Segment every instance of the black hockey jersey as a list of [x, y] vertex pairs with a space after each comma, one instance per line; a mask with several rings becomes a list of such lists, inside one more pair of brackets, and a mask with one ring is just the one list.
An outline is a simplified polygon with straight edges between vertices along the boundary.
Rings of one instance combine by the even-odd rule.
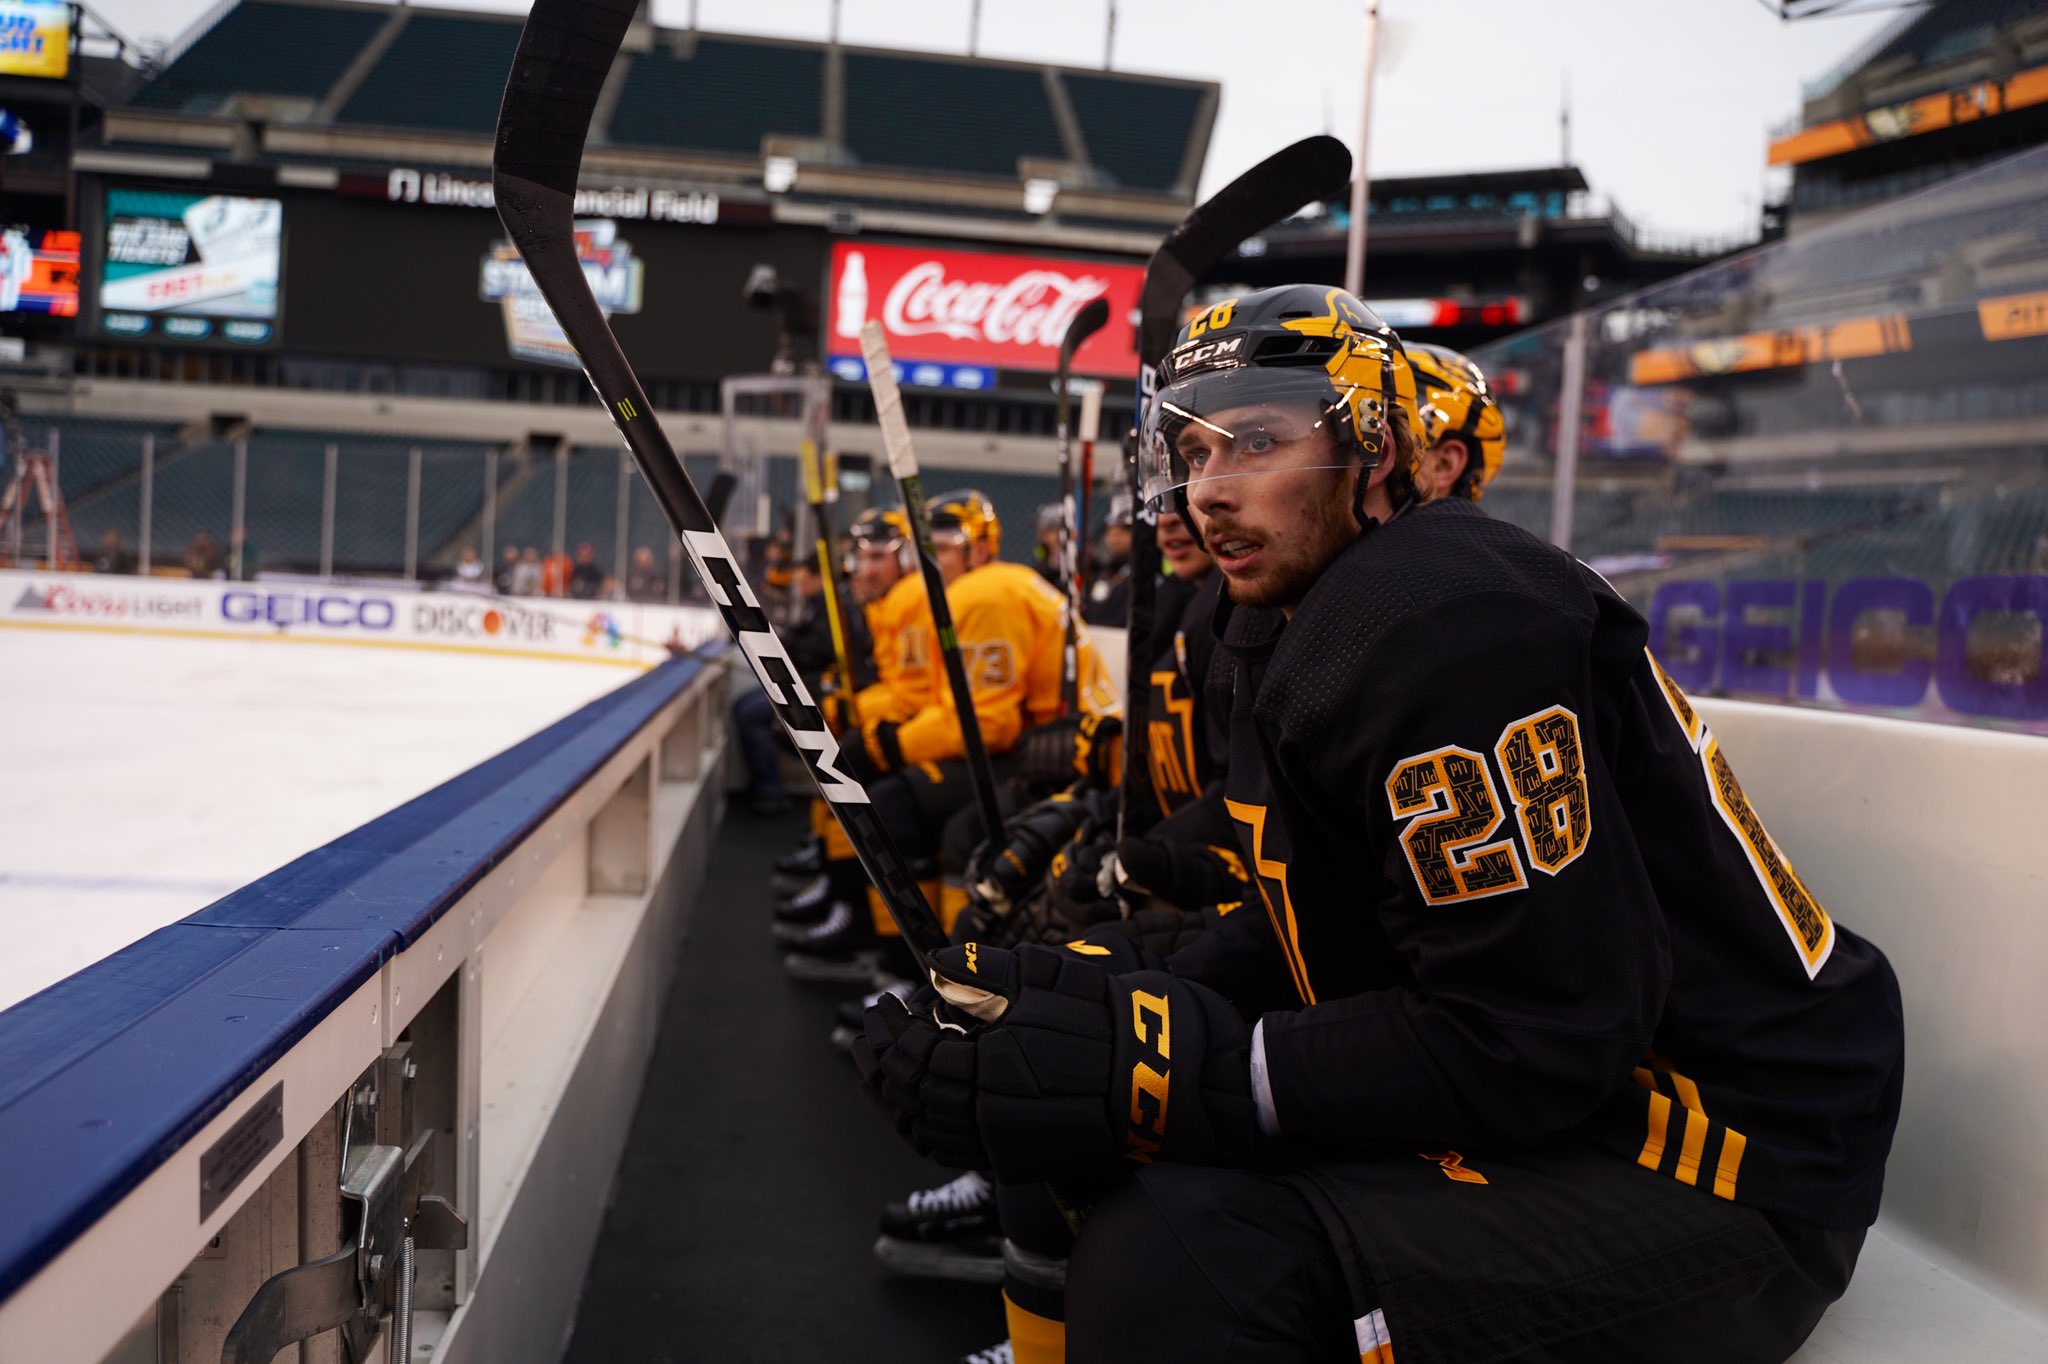
[[1355, 1149], [1518, 1148], [1575, 1129], [1627, 1159], [1724, 1198], [1834, 1226], [1873, 1221], [1900, 1096], [1903, 1030], [1896, 982], [1879, 950], [1830, 918], [1767, 832], [1700, 717], [1647, 653], [1645, 623], [1601, 578], [1572, 557], [1460, 500], [1424, 506], [1360, 538], [1317, 582], [1289, 622], [1273, 612], [1217, 612], [1233, 680], [1227, 801], [1248, 866], [1256, 870], [1267, 913], [1237, 915], [1185, 965], [1192, 974], [1242, 979], [1242, 961], [1220, 971], [1216, 955], [1255, 932], [1295, 999], [1263, 1017], [1271, 1094], [1283, 1133]]
[[1148, 756], [1152, 791], [1162, 817], [1171, 816], [1195, 800], [1221, 774], [1224, 728], [1211, 713], [1205, 684], [1216, 642], [1210, 627], [1223, 575], [1212, 572], [1186, 596], [1185, 605], [1165, 635], [1167, 642], [1151, 661]]

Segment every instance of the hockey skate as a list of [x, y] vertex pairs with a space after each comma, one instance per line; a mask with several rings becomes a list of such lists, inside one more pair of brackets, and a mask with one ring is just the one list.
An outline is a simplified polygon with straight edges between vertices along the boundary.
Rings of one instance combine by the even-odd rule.
[[1003, 1277], [1002, 1236], [993, 1187], [983, 1174], [969, 1172], [944, 1185], [914, 1192], [905, 1200], [884, 1206], [874, 1253], [883, 1265], [902, 1274], [983, 1283], [1000, 1283]]
[[875, 933], [865, 907], [857, 910], [843, 901], [834, 901], [824, 918], [787, 944], [790, 949], [784, 958], [784, 970], [792, 980], [856, 984], [871, 990], [914, 969], [914, 960], [900, 938], [880, 939]]
[[877, 975], [878, 988], [856, 1000], [845, 1001], [838, 1008], [839, 1021], [830, 1036], [831, 1044], [842, 1051], [850, 1051], [854, 1042], [864, 1031], [864, 1013], [885, 994], [892, 994], [906, 1002], [916, 987], [913, 981], [894, 977], [882, 972]]
[[797, 894], [825, 871], [825, 860], [823, 842], [816, 834], [809, 836], [792, 851], [777, 857], [773, 865], [772, 888], [778, 896], [791, 896]]
[[820, 872], [792, 894], [777, 899], [773, 907], [773, 934], [780, 941], [793, 944], [827, 918], [835, 904], [830, 877]]

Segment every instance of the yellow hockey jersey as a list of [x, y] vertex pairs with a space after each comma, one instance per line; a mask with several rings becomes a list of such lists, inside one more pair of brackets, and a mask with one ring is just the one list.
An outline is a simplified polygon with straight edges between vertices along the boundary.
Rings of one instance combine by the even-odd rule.
[[[1055, 718], [1060, 714], [1065, 597], [1029, 567], [998, 561], [969, 571], [948, 587], [947, 597], [984, 742], [991, 755], [1009, 751], [1024, 731]], [[896, 737], [903, 765], [959, 758], [966, 752], [957, 711], [943, 672], [944, 663], [935, 650], [929, 664], [931, 699], [899, 728]], [[1120, 710], [1120, 700], [1083, 624], [1078, 634], [1077, 667], [1079, 706], [1085, 714], [1111, 713]]]
[[899, 579], [880, 599], [864, 606], [878, 680], [856, 693], [856, 710], [863, 730], [880, 722], [901, 724], [929, 703], [937, 674], [933, 648], [932, 614], [919, 573], [912, 572]]

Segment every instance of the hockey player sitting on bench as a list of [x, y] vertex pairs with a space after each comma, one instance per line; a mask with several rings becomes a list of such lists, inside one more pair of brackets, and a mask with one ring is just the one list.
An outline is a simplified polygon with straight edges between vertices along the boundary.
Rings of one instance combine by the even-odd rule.
[[1058, 948], [953, 946], [932, 961], [943, 1002], [878, 1001], [856, 1052], [868, 1095], [921, 1150], [1011, 1183], [1048, 1179], [1094, 1206], [1068, 1264], [1066, 1348], [1069, 1359], [1784, 1360], [1843, 1289], [1878, 1202], [1902, 1074], [1898, 989], [1880, 952], [1829, 918], [1762, 826], [1700, 716], [1645, 651], [1646, 625], [1595, 573], [1462, 499], [1418, 500], [1421, 449], [1398, 400], [1415, 382], [1397, 337], [1339, 290], [1298, 285], [1218, 303], [1182, 330], [1145, 419], [1151, 492], [1183, 505], [1228, 582], [1215, 625], [1233, 681], [1227, 803], [1262, 903], [1225, 919], [1165, 968], [1116, 935]]

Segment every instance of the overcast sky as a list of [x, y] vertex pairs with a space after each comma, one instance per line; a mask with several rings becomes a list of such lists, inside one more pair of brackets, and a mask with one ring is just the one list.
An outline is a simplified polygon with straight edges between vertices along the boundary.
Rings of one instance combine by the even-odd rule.
[[[1759, 0], [1382, 0], [1382, 51], [1374, 102], [1370, 165], [1375, 176], [1553, 165], [1561, 158], [1560, 103], [1569, 86], [1572, 155], [1593, 185], [1641, 225], [1678, 235], [1735, 236], [1753, 226], [1765, 184], [1768, 130], [1798, 114], [1802, 82], [1820, 77], [1898, 15], [1894, 10], [1784, 24]], [[1212, 189], [1289, 140], [1328, 130], [1355, 146], [1361, 94], [1361, 0], [1118, 0], [1114, 61], [1119, 69], [1219, 80], [1224, 92], [1203, 186]], [[1098, 67], [1103, 59], [1107, 0], [981, 0], [981, 54]], [[973, 0], [842, 0], [840, 27], [843, 42], [912, 49], [964, 52]], [[706, 30], [820, 39], [828, 33], [832, 0], [696, 0], [697, 19]], [[210, 7], [210, 0], [93, 0], [93, 7], [132, 39], [170, 39]], [[687, 25], [693, 0], [654, 0], [657, 23]], [[443, 5], [517, 12], [519, 0], [436, 0]]]

